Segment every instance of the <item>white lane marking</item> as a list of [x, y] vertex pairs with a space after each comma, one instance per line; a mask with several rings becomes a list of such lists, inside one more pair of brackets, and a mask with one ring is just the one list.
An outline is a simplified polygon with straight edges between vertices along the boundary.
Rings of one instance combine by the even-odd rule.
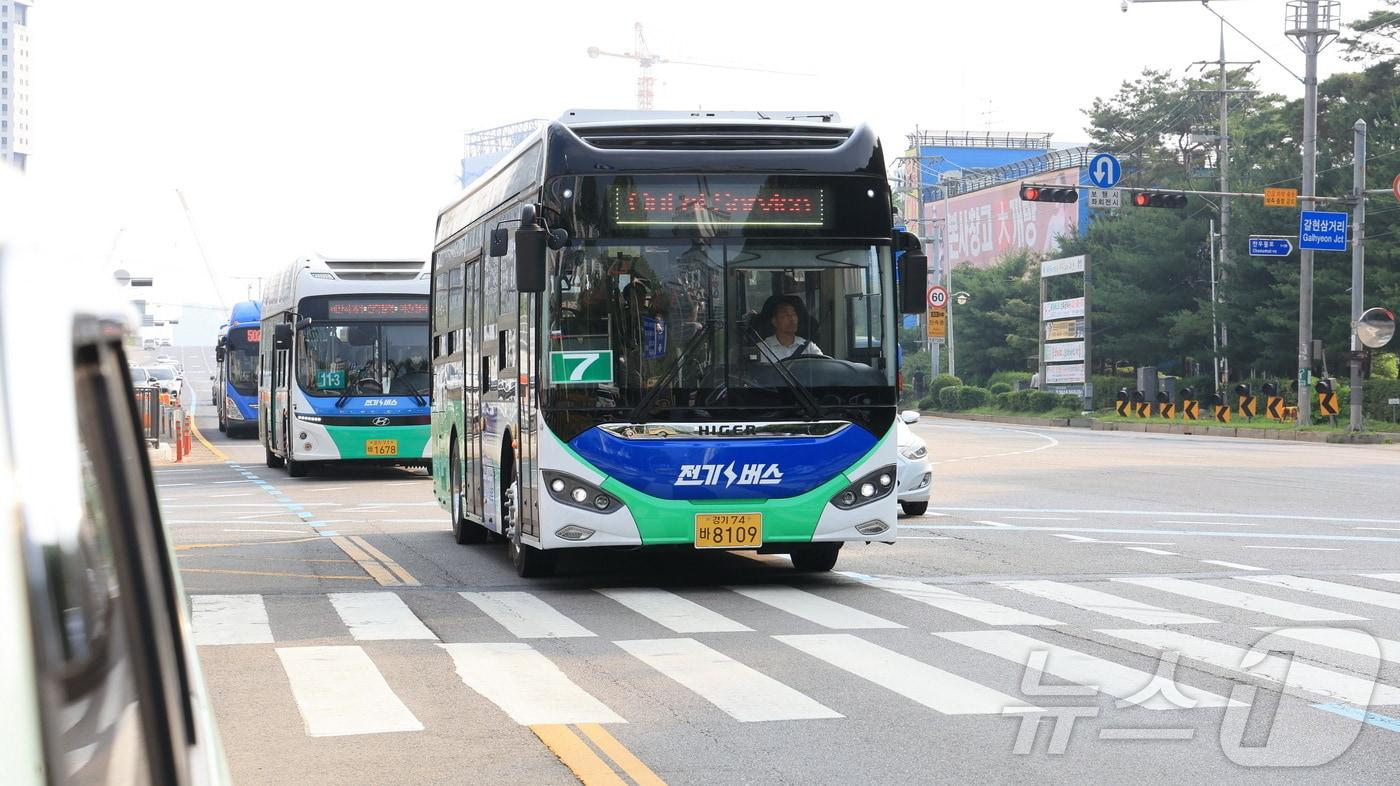
[[1154, 546], [1168, 546], [1175, 545], [1174, 542], [1161, 542], [1139, 541], [1098, 541], [1099, 543], [1107, 545], [1117, 545]]
[[[161, 482], [157, 484], [160, 489], [166, 489], [179, 487], [192, 486], [197, 485], [193, 483], [167, 483]], [[172, 507], [179, 507], [177, 506], [169, 506]]]
[[1278, 546], [1268, 546], [1248, 545], [1243, 548], [1262, 550], [1285, 550], [1308, 551], [1341, 551], [1344, 549], [1338, 548], [1316, 547], [1300, 547]]
[[1387, 581], [1400, 582], [1400, 573], [1378, 573], [1374, 574], [1360, 574], [1366, 577]]
[[1119, 578], [1112, 581], [1148, 588], [1218, 604], [1266, 614], [1296, 621], [1352, 621], [1364, 619], [1350, 614], [1318, 608], [1204, 583], [1165, 577], [1147, 577], [1143, 578]]
[[1031, 712], [1039, 710], [1021, 700], [849, 634], [816, 634], [812, 635], [777, 635], [775, 639], [805, 653], [944, 714], [1002, 714], [1004, 710]]
[[1060, 445], [1059, 441], [1050, 436], [1036, 432], [1016, 429], [995, 428], [991, 430], [1007, 431], [1036, 437], [1042, 439], [1047, 440], [1048, 444], [1025, 450], [959, 457], [927, 462], [932, 465], [989, 458], [1013, 456], [1034, 453]]
[[1154, 523], [1169, 524], [1174, 524], [1224, 526], [1259, 526], [1259, 522], [1240, 522], [1218, 521], [1182, 520], [1159, 520]]
[[1065, 513], [1152, 516], [1166, 515], [1186, 517], [1195, 517], [1269, 519], [1312, 521], [1394, 524], [1400, 525], [1400, 519], [1349, 518], [1345, 517], [1296, 515], [1292, 514], [1213, 512], [1125, 510], [1121, 509], [1010, 508], [1000, 507], [954, 507], [940, 506], [936, 510], [957, 512], [1016, 513]]
[[1274, 633], [1288, 638], [1317, 644], [1374, 659], [1376, 658], [1393, 663], [1400, 663], [1400, 642], [1373, 636], [1365, 631], [1353, 629], [1324, 627], [1278, 629], [1264, 627], [1257, 630]]
[[[289, 508], [285, 503], [276, 502], [272, 503], [230, 503], [188, 504], [163, 506], [167, 509], [204, 509], [227, 508]], [[340, 503], [324, 502], [316, 503], [300, 503], [295, 507], [337, 507]]]
[[392, 640], [423, 639], [436, 641], [438, 637], [429, 630], [395, 592], [372, 592], [328, 593], [327, 597], [356, 640]]
[[1062, 647], [1007, 630], [935, 633], [934, 635], [1010, 661], [1024, 668], [1031, 668], [1033, 653], [1046, 652], [1045, 662], [1036, 665], [1045, 673], [1066, 681], [1096, 688], [1105, 694], [1120, 699], [1133, 699], [1130, 705], [1152, 710], [1189, 709], [1195, 707], [1226, 707], [1230, 700], [1216, 694], [1177, 683], [1173, 686], [1192, 703], [1182, 706], [1175, 704], [1160, 690], [1148, 690], [1157, 679], [1155, 675], [1075, 650]]
[[458, 593], [519, 638], [541, 638], [592, 637], [596, 635], [559, 612], [540, 599], [526, 592], [506, 592], [464, 592]]
[[1315, 579], [1284, 575], [1233, 577], [1237, 580], [1247, 581], [1317, 594], [1344, 600], [1394, 609], [1400, 609], [1400, 594]]
[[837, 718], [845, 717], [796, 690], [693, 639], [692, 638], [615, 641], [617, 645], [665, 676], [679, 683], [740, 722], [750, 722]]
[[1131, 550], [1155, 555], [1168, 556], [1179, 556], [1178, 553], [1141, 546], [1129, 546], [1124, 548], [1127, 550]]
[[313, 492], [338, 491], [347, 489], [351, 486], [314, 487], [301, 488], [297, 489], [300, 491]]
[[196, 645], [265, 644], [274, 642], [265, 605], [261, 595], [191, 595], [192, 623]]
[[[1159, 649], [1179, 652], [1182, 657], [1200, 661], [1227, 670], [1252, 676], [1287, 688], [1340, 699], [1362, 707], [1374, 704], [1387, 705], [1400, 703], [1400, 690], [1365, 679], [1328, 670], [1294, 659], [1260, 653], [1170, 630], [1148, 629], [1144, 630], [1098, 630], [1103, 634]], [[1242, 666], [1247, 660], [1252, 664], [1248, 669]]]
[[1204, 560], [1203, 558], [1202, 563], [1215, 565], [1234, 569], [1250, 571], [1264, 571], [1268, 570], [1267, 568], [1257, 567], [1231, 562], [1219, 560]]
[[1002, 586], [1039, 597], [1073, 606], [1080, 609], [1121, 618], [1148, 625], [1210, 623], [1215, 621], [1200, 616], [1178, 612], [1120, 597], [1085, 587], [1045, 580], [997, 582]]
[[1052, 536], [1075, 542], [1087, 543], [1092, 542], [1098, 542], [1097, 539], [1083, 536], [1061, 533], [1052, 533]]
[[992, 527], [1010, 527], [1015, 526], [1003, 522], [988, 520], [977, 520], [975, 523], [981, 524]]
[[1375, 531], [1400, 531], [1400, 528], [1390, 527], [1353, 527], [1354, 530]]
[[277, 653], [290, 683], [293, 695], [305, 724], [308, 735], [313, 737], [338, 736], [423, 730], [423, 726], [390, 688], [380, 672], [360, 646], [319, 646], [309, 647], [277, 648]]
[[253, 495], [253, 492], [235, 492], [237, 493], [224, 494], [208, 495], [208, 498], [228, 498], [249, 496]]
[[233, 517], [233, 520], [238, 521], [251, 521], [271, 517], [285, 516], [287, 511], [274, 511], [266, 513], [247, 515]]
[[896, 579], [863, 578], [864, 583], [940, 609], [990, 625], [1059, 625], [1063, 623], [1023, 611], [958, 593], [948, 589], [912, 580]]
[[860, 610], [796, 588], [778, 585], [728, 588], [732, 591], [777, 609], [830, 629], [840, 630], [857, 629], [897, 629], [905, 626]]
[[614, 600], [635, 612], [677, 633], [733, 632], [748, 631], [752, 629], [689, 600], [662, 589], [640, 587], [595, 589], [600, 593]]
[[[240, 529], [224, 529], [223, 532], [238, 533], [265, 533], [288, 534], [295, 534], [302, 535], [306, 534], [305, 530], [266, 529], [238, 528]], [[264, 541], [256, 540], [254, 541], [249, 541], [249, 545], [255, 545]]]
[[[1077, 517], [1036, 516], [1003, 516], [1002, 518], [1017, 520], [1036, 520], [1059, 521], [1076, 521], [1081, 520]], [[940, 515], [949, 515], [947, 514], [937, 514]]]
[[459, 676], [467, 686], [493, 703], [519, 724], [626, 723], [624, 719], [572, 681], [549, 659], [525, 643], [456, 643], [439, 645], [451, 655]]

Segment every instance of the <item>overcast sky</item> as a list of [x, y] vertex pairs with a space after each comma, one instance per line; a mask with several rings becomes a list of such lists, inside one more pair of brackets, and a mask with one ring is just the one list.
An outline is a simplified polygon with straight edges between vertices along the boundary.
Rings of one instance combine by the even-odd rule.
[[[1062, 143], [1085, 140], [1083, 109], [1147, 67], [1174, 69], [1217, 56], [1219, 23], [1197, 3], [1140, 3], [1121, 13], [1119, 0], [1008, 0], [838, 3], [716, 2], [702, 4], [540, 2], [520, 4], [417, 0], [284, 0], [272, 4], [202, 0], [40, 0], [32, 12], [33, 151], [29, 178], [50, 203], [48, 214], [63, 222], [69, 252], [105, 271], [119, 266], [158, 278], [157, 300], [218, 303], [190, 222], [229, 303], [247, 292], [242, 276], [264, 275], [303, 253], [428, 256], [436, 210], [456, 193], [463, 132], [581, 107], [634, 108], [638, 67], [630, 60], [587, 57], [588, 46], [624, 53], [633, 49], [633, 22], [643, 22], [651, 50], [671, 59], [814, 74], [786, 76], [677, 65], [657, 66], [656, 108], [839, 110], [845, 120], [870, 122], [895, 152], [913, 128], [1045, 131]], [[1303, 57], [1285, 35], [1285, 0], [1216, 0], [1213, 7], [1300, 74]], [[1301, 96], [1301, 85], [1233, 32], [1226, 32], [1229, 59], [1264, 60], [1255, 70], [1267, 90]], [[1378, 5], [1375, 0], [1343, 0], [1343, 19], [1355, 19]], [[1321, 74], [1350, 69], [1332, 48], [1323, 53]], [[176, 190], [189, 204], [188, 221]]]

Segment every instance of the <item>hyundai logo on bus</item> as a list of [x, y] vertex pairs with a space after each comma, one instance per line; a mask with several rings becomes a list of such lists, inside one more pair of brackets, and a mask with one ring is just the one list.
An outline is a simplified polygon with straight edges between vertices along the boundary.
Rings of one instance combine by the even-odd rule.
[[725, 480], [725, 488], [735, 485], [774, 485], [782, 483], [783, 475], [778, 464], [751, 463], [742, 465], [739, 473], [735, 473], [735, 463], [731, 461], [728, 465], [718, 464], [682, 464], [673, 486], [716, 486], [722, 476]]
[[390, 418], [381, 416], [373, 418], [372, 424], [376, 426], [387, 426], [390, 422]]

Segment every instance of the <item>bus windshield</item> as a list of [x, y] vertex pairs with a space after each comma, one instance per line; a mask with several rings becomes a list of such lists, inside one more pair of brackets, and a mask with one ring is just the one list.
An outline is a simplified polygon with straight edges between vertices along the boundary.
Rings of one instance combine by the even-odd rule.
[[350, 324], [330, 324], [316, 323], [298, 332], [298, 378], [304, 391], [310, 396], [426, 395], [429, 372], [427, 353], [428, 329], [426, 324], [384, 324], [359, 322]]
[[787, 415], [802, 407], [814, 416], [813, 404], [874, 404], [871, 394], [894, 385], [893, 336], [888, 336], [890, 277], [889, 247], [861, 241], [731, 239], [693, 239], [671, 241], [586, 239], [564, 254], [547, 299], [546, 405], [565, 408], [628, 408], [639, 421], [665, 410], [761, 408]]
[[238, 393], [245, 395], [255, 395], [257, 387], [257, 366], [258, 360], [260, 327], [230, 329], [225, 342], [226, 351], [225, 358], [227, 380]]

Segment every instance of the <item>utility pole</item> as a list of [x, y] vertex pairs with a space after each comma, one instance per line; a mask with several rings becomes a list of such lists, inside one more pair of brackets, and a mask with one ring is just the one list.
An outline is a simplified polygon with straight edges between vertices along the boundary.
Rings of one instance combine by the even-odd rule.
[[[1285, 33], [1298, 38], [1297, 43], [1305, 54], [1303, 138], [1301, 200], [1302, 211], [1315, 209], [1317, 130], [1317, 59], [1326, 39], [1334, 37], [1340, 32], [1332, 27], [1339, 4], [1336, 0], [1290, 0], [1288, 7], [1293, 27]], [[1305, 385], [1311, 374], [1313, 277], [1313, 249], [1300, 249], [1299, 321], [1297, 423], [1300, 427], [1311, 424], [1311, 396]]]
[[1363, 410], [1361, 363], [1356, 354], [1362, 349], [1356, 328], [1364, 308], [1364, 241], [1366, 166], [1366, 147], [1367, 123], [1359, 118], [1354, 125], [1354, 139], [1353, 196], [1356, 200], [1353, 210], [1352, 271], [1350, 330], [1350, 347], [1352, 354], [1350, 366], [1350, 409], [1349, 432], [1359, 432], [1362, 426]]

